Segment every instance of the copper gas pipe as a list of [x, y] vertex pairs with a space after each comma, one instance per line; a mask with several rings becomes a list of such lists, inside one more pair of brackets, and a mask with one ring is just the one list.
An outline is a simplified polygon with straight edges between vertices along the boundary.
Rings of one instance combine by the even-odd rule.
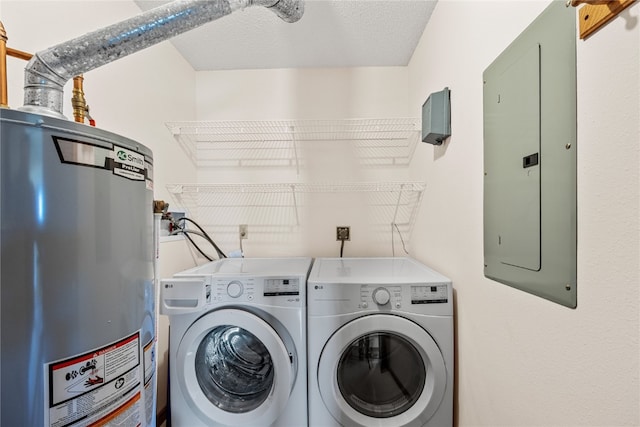
[[83, 90], [83, 75], [80, 75], [73, 78], [72, 105], [73, 109], [73, 113], [75, 121], [80, 123], [84, 123], [85, 116], [85, 112], [87, 108]]
[[6, 45], [8, 38], [2, 22], [0, 22], [0, 107], [8, 107], [8, 96], [7, 73], [7, 66], [6, 57], [10, 56], [29, 61], [33, 56], [32, 54], [15, 49], [9, 48]]
[[1, 21], [0, 24], [0, 108], [4, 107], [8, 107], [7, 82], [7, 73], [6, 58], [7, 52], [6, 43], [8, 39], [6, 33], [5, 29]]
[[82, 74], [81, 74], [73, 78], [73, 89], [71, 102], [73, 108], [74, 120], [79, 123], [84, 123], [86, 118], [89, 122], [89, 126], [95, 126], [95, 122], [89, 112], [89, 106], [86, 102], [83, 89], [83, 81], [84, 79]]
[[[8, 94], [6, 57], [9, 56], [28, 61], [34, 56], [30, 53], [7, 47], [6, 43], [8, 39], [5, 28], [0, 21], [0, 107], [8, 107]], [[84, 123], [85, 117], [88, 117], [91, 125], [95, 126], [95, 123], [89, 115], [89, 108], [84, 97], [83, 86], [83, 75], [74, 77], [74, 83], [72, 103], [74, 112], [74, 118], [76, 122]]]
[[7, 55], [10, 56], [20, 59], [26, 60], [30, 60], [33, 56], [32, 54], [15, 49], [7, 47]]

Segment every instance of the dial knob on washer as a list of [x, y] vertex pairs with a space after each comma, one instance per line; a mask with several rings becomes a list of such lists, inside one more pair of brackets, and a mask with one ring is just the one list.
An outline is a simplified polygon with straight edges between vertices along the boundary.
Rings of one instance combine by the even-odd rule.
[[235, 298], [236, 298], [242, 295], [243, 291], [243, 286], [241, 282], [237, 281], [231, 281], [227, 286], [227, 293], [230, 297]]
[[384, 305], [388, 303], [390, 299], [390, 294], [388, 290], [384, 288], [379, 288], [375, 290], [374, 291], [372, 297], [374, 302], [379, 305]]

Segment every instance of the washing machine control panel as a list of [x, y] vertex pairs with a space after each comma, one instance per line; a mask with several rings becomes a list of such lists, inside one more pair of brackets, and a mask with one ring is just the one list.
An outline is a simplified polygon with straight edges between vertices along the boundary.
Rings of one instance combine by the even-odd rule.
[[223, 278], [214, 278], [207, 283], [205, 292], [206, 304], [233, 303], [259, 303], [283, 305], [300, 305], [302, 295], [301, 290], [305, 284], [304, 280], [299, 277], [227, 277]]
[[232, 298], [236, 298], [240, 297], [243, 293], [244, 289], [243, 283], [237, 280], [235, 280], [230, 282], [227, 286], [227, 295], [231, 297]]
[[300, 296], [300, 280], [297, 278], [270, 278], [264, 280], [264, 296]]
[[207, 299], [207, 304], [211, 304], [227, 302], [253, 301], [256, 295], [256, 285], [255, 280], [251, 279], [243, 280], [232, 278], [221, 278], [212, 280], [206, 291]]
[[361, 285], [360, 295], [361, 297], [361, 308], [368, 308], [371, 303], [375, 306], [382, 308], [402, 308], [402, 290], [400, 286], [390, 286], [368, 285]]

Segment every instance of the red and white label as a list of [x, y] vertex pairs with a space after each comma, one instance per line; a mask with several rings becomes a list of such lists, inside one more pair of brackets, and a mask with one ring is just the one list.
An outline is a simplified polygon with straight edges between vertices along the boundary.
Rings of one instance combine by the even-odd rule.
[[45, 393], [47, 405], [45, 412], [47, 419], [45, 424], [50, 427], [120, 425], [139, 426], [142, 384], [140, 334], [137, 332], [118, 341], [86, 353], [45, 365]]

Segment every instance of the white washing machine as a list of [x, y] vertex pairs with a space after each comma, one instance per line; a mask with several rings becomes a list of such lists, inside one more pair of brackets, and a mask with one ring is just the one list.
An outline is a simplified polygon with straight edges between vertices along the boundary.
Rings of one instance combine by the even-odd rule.
[[308, 281], [308, 300], [309, 426], [332, 426], [393, 427], [397, 426], [444, 427], [453, 426], [454, 336], [452, 284], [448, 278], [410, 258], [320, 258], [315, 260]]
[[175, 275], [161, 282], [161, 313], [169, 316], [170, 328], [170, 399], [171, 419], [173, 427], [220, 426], [285, 426], [298, 427], [307, 425], [306, 372], [306, 281], [312, 262], [312, 258], [225, 258]]

